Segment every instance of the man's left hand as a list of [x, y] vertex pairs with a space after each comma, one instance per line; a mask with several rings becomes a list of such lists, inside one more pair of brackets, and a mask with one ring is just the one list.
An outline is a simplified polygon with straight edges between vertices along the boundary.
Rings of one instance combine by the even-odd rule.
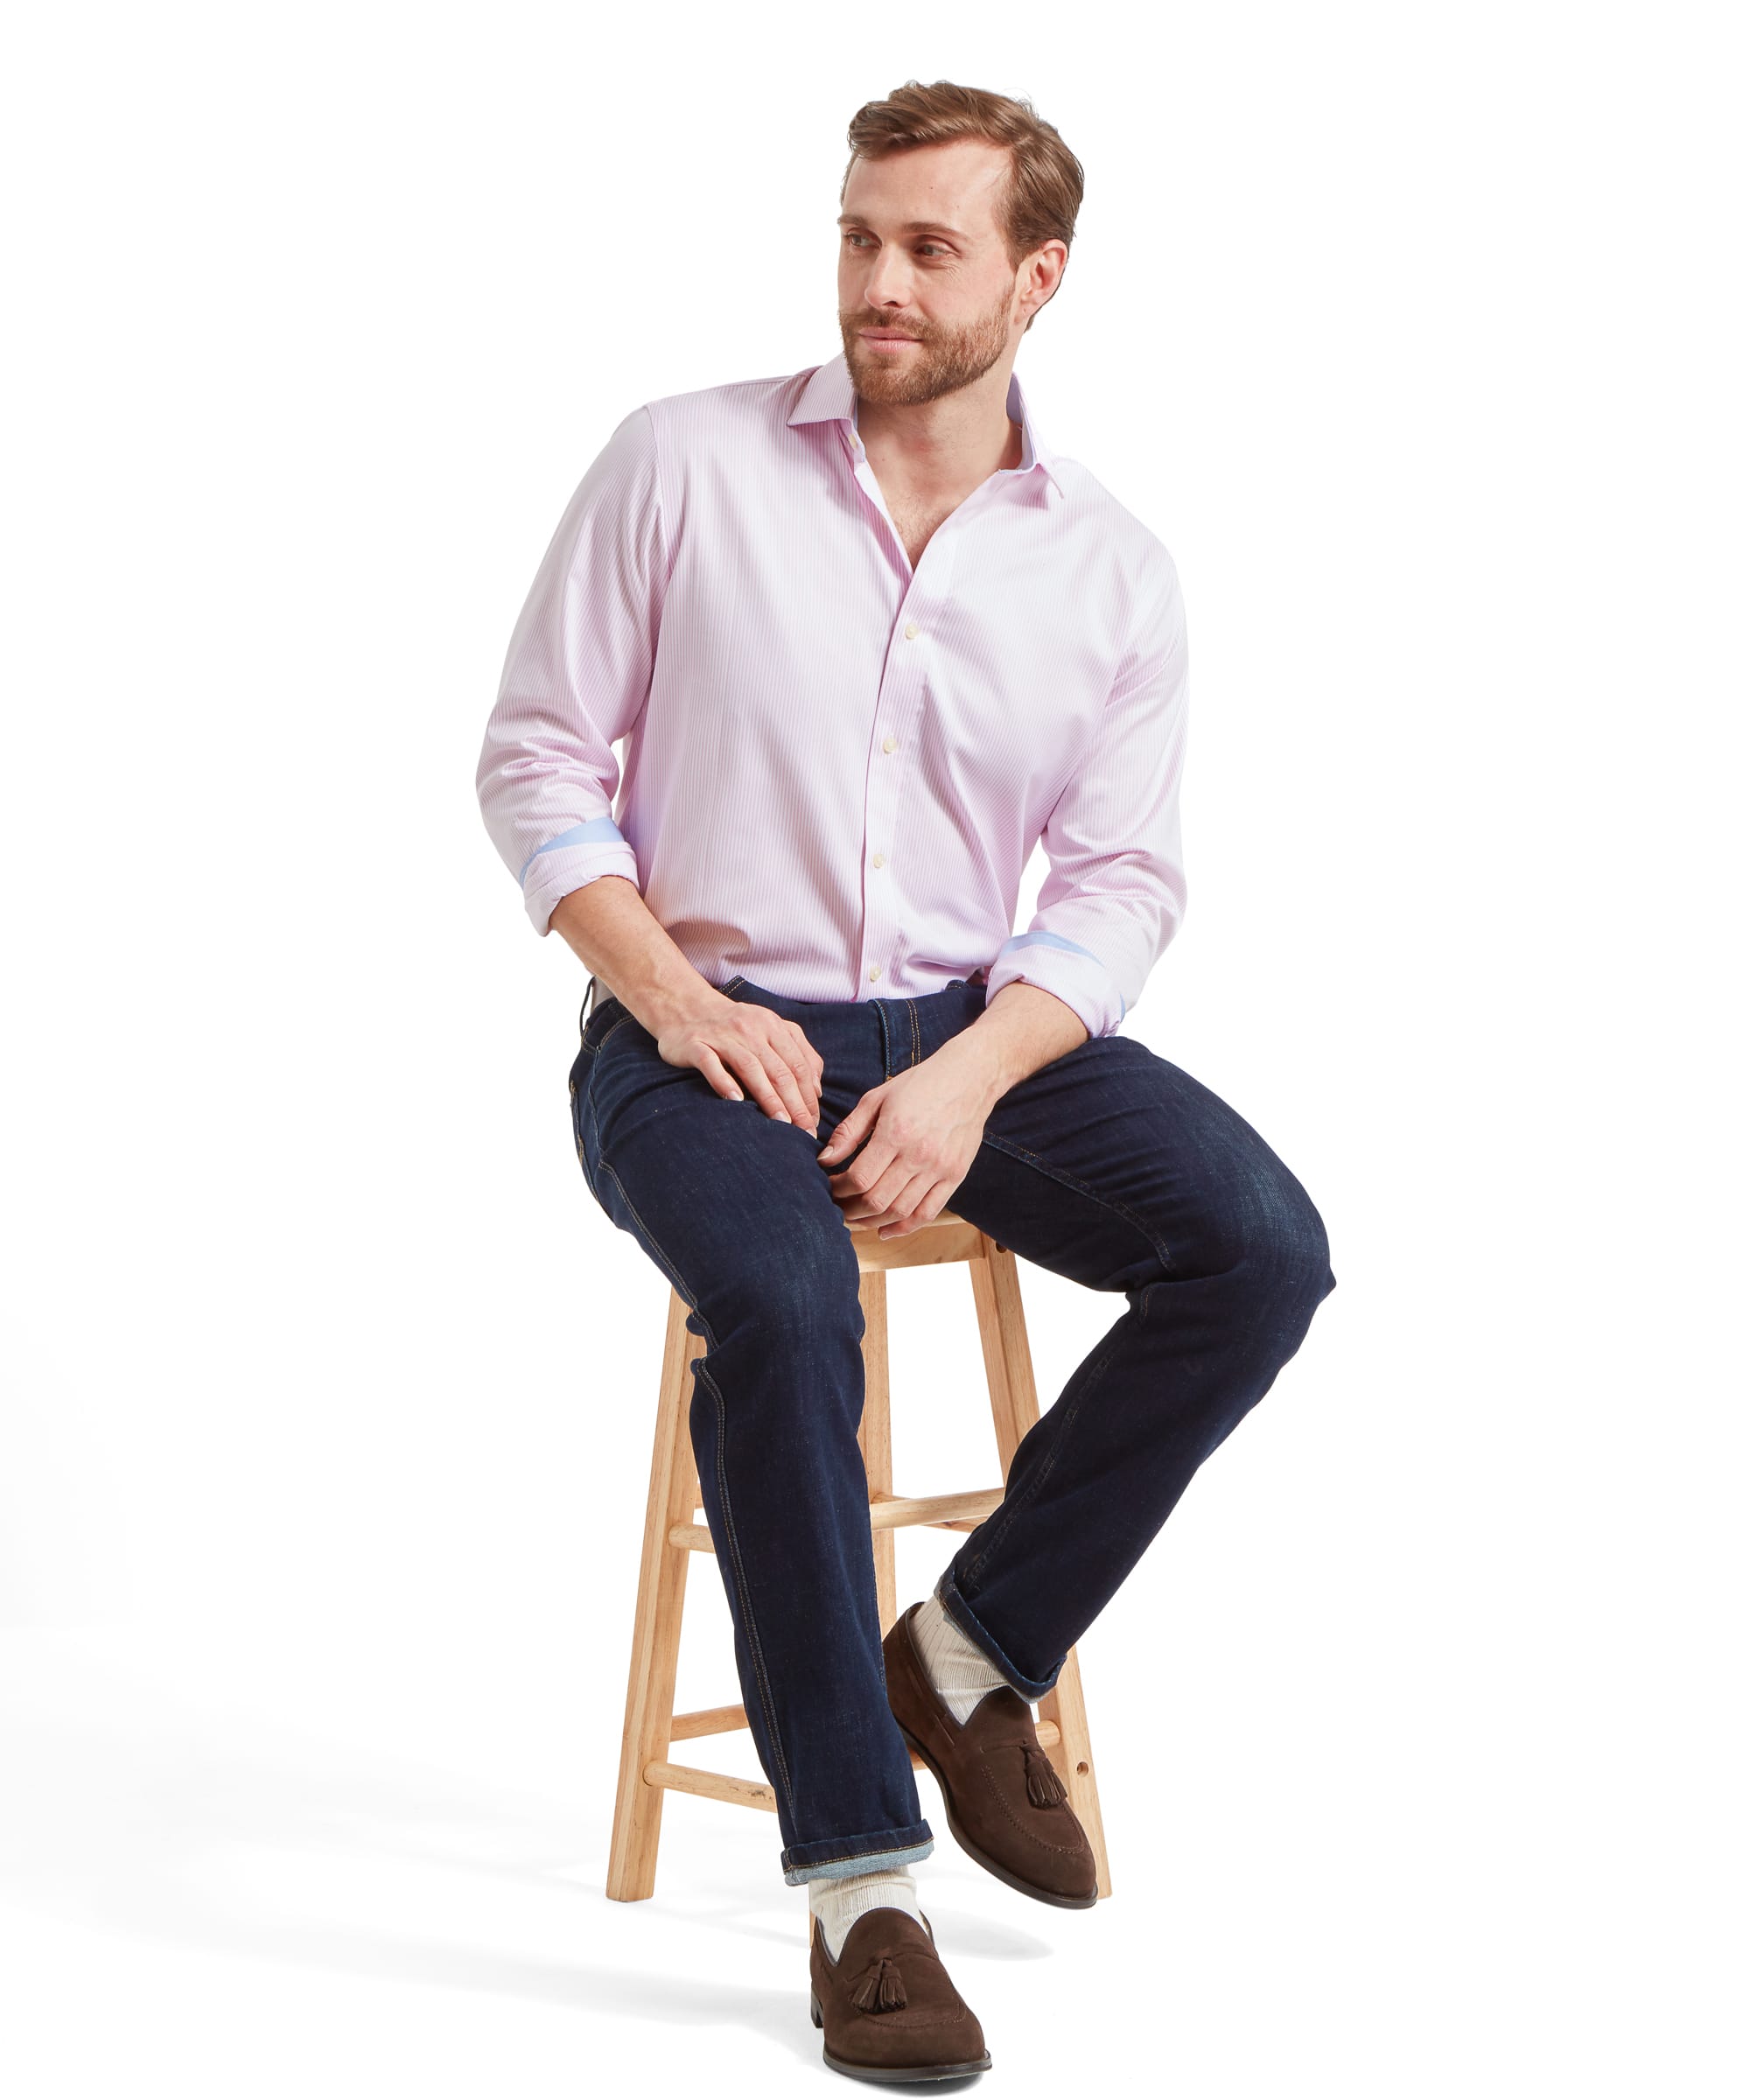
[[[816, 1155], [830, 1174], [831, 1193], [847, 1222], [856, 1228], [876, 1222], [880, 1238], [900, 1237], [932, 1222], [945, 1207], [978, 1152], [985, 1121], [999, 1093], [989, 1060], [958, 1036], [921, 1061], [864, 1093]], [[846, 1167], [831, 1165], [860, 1148]]]

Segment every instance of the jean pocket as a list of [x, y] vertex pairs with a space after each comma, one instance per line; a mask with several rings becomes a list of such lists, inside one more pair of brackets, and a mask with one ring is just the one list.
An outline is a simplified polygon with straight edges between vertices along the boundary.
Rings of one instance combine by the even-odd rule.
[[584, 1082], [582, 1076], [572, 1069], [568, 1082], [572, 1141], [578, 1156], [584, 1169], [584, 1153], [583, 1145], [581, 1120], [582, 1110], [580, 1088]]
[[581, 1032], [580, 1047], [583, 1054], [592, 1054], [620, 1019], [626, 1017], [627, 1012], [620, 998], [613, 996], [597, 1004], [590, 1013]]
[[588, 1073], [583, 1072], [578, 1082], [572, 1076], [570, 1084], [571, 1136], [576, 1153], [587, 1188], [597, 1202], [598, 1196], [592, 1167], [589, 1160], [586, 1139], [587, 1095], [586, 1089]]

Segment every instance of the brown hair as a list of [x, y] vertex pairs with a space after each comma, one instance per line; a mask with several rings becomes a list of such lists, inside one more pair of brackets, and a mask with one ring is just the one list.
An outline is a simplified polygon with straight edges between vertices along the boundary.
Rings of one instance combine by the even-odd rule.
[[[852, 116], [846, 135], [852, 152], [842, 183], [842, 200], [856, 159], [877, 160], [900, 151], [971, 137], [1009, 149], [1010, 172], [995, 204], [995, 217], [1012, 269], [1046, 242], [1057, 238], [1069, 249], [1084, 189], [1083, 169], [1055, 129], [1038, 116], [1031, 102], [942, 80], [925, 86], [912, 78], [882, 101], [865, 103]], [[1025, 325], [1032, 327], [1040, 310]]]

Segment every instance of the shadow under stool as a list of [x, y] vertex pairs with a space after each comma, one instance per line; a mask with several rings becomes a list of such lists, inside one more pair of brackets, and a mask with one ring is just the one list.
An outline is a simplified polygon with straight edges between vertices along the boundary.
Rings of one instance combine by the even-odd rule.
[[[894, 1530], [915, 1524], [968, 1533], [1000, 1505], [1015, 1447], [1040, 1413], [1014, 1254], [947, 1208], [932, 1222], [892, 1240], [880, 1239], [874, 1225], [852, 1232], [860, 1272], [865, 1395], [858, 1439], [867, 1475], [880, 1627], [886, 1634], [896, 1619]], [[692, 1361], [706, 1346], [686, 1325], [690, 1307], [674, 1288], [670, 1293], [650, 1475], [606, 1890], [608, 1897], [626, 1902], [648, 1898], [654, 1891], [664, 1792], [672, 1789], [774, 1813], [774, 1794], [770, 1786], [670, 1760], [674, 1743], [748, 1728], [742, 1703], [675, 1714], [673, 1711], [687, 1569], [691, 1552], [715, 1550], [707, 1523], [700, 1520], [698, 1480], [687, 1421]], [[893, 1491], [886, 1277], [888, 1270], [948, 1263], [967, 1264], [973, 1289], [999, 1459], [998, 1487], [926, 1497], [900, 1497]], [[1038, 1734], [1060, 1775], [1095, 1853], [1100, 1896], [1110, 1894], [1111, 1884], [1075, 1648], [1068, 1654], [1054, 1689], [1039, 1702]]]

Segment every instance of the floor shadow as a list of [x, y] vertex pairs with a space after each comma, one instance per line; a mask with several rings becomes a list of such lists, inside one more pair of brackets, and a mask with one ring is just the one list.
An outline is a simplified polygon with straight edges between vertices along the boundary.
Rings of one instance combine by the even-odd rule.
[[[698, 1822], [667, 1836], [684, 1844], [682, 1884], [646, 1905], [611, 1904], [603, 1889], [608, 1829], [596, 1809], [583, 1823], [561, 1804], [487, 1790], [415, 1765], [395, 1763], [256, 1716], [177, 1709], [173, 1696], [116, 1674], [115, 1684], [85, 1684], [79, 1715], [49, 1712], [17, 1672], [0, 1684], [0, 1876], [8, 1901], [85, 1917], [105, 1928], [180, 1948], [520, 1998], [608, 2019], [700, 2027], [724, 2024], [748, 2029], [802, 2061], [816, 2062], [817, 2042], [808, 2017], [805, 1898], [777, 1880], [764, 1891], [746, 1876], [742, 1834]], [[556, 1963], [274, 1914], [270, 1896], [223, 1886], [226, 1865], [258, 1847], [343, 1861], [400, 1858], [463, 1874], [572, 1893], [597, 1908], [626, 1961]], [[791, 1947], [792, 1989], [759, 1990], [676, 1968], [654, 1941], [688, 1926]], [[943, 1948], [994, 1960], [1034, 1960], [1052, 1950], [1032, 1934], [989, 1923], [952, 1899], [970, 1872], [942, 1858], [928, 1881], [928, 1906]], [[644, 1942], [650, 1959], [637, 1967], [632, 1950]]]

